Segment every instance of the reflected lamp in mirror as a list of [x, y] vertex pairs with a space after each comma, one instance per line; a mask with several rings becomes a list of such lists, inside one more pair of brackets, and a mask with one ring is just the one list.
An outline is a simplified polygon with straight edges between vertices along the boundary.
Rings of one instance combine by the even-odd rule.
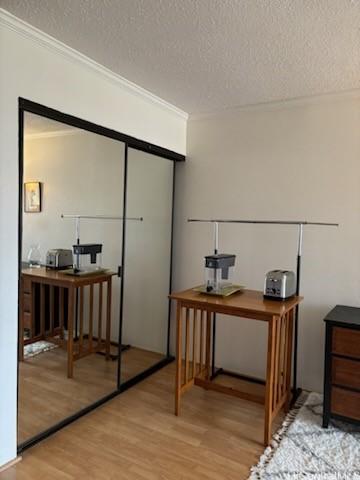
[[27, 213], [37, 213], [41, 212], [41, 182], [25, 182], [24, 185], [24, 211]]

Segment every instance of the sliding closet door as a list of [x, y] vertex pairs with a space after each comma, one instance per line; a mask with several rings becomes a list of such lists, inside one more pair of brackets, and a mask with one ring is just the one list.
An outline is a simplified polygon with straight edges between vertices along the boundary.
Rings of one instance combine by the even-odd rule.
[[[24, 444], [48, 429], [55, 428], [57, 424], [117, 390], [118, 384], [118, 353], [121, 281], [117, 274], [122, 257], [124, 179], [125, 163], [125, 145], [116, 140], [29, 113], [24, 114], [24, 154], [23, 158], [24, 202], [22, 237], [22, 261], [20, 299], [20, 323], [23, 327], [24, 344], [19, 361], [19, 404], [18, 436], [19, 444]], [[71, 251], [78, 240], [82, 244], [100, 244], [102, 248], [102, 268], [115, 273], [102, 282], [93, 280], [102, 276], [86, 273], [81, 277], [45, 267], [47, 251], [63, 249]], [[29, 268], [29, 254], [35, 247], [41, 266]], [[70, 309], [69, 299], [72, 280], [79, 285], [74, 292], [74, 301]], [[71, 310], [73, 319], [73, 346], [68, 346], [71, 327], [69, 319]], [[73, 375], [69, 377], [69, 353], [73, 351]], [[85, 261], [91, 268], [90, 256], [84, 256], [82, 266], [86, 270]], [[105, 356], [108, 337], [110, 341], [110, 358]], [[41, 185], [40, 204], [36, 188], [38, 181]], [[111, 281], [111, 308], [108, 288]], [[86, 217], [78, 220], [74, 216]]]
[[127, 217], [144, 217], [142, 222], [128, 220], [126, 224], [125, 247], [122, 344], [124, 349], [121, 358], [121, 381], [124, 382], [149, 368], [167, 356], [169, 307], [168, 297], [170, 285], [172, 223], [173, 188], [173, 175], [174, 163], [164, 158], [128, 148], [127, 188]]

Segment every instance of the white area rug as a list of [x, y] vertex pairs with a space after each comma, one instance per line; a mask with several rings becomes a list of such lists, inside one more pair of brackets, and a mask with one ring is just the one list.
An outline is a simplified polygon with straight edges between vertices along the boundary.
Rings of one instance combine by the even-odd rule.
[[31, 344], [24, 346], [24, 359], [27, 359], [35, 356], [41, 353], [52, 350], [58, 347], [58, 345], [47, 341], [38, 341]]
[[250, 480], [293, 480], [298, 479], [321, 480], [360, 480], [360, 427], [354, 425], [332, 420], [328, 429], [322, 429], [322, 394], [311, 393], [307, 398], [304, 404], [290, 412], [283, 425], [273, 438], [271, 446], [266, 449], [257, 466], [253, 467], [251, 471]]

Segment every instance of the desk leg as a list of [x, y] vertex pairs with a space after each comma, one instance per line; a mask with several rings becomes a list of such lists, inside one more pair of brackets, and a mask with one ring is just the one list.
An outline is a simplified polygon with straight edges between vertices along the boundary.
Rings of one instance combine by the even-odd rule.
[[274, 385], [275, 356], [276, 344], [276, 323], [279, 318], [274, 316], [268, 323], [268, 341], [267, 364], [266, 384], [265, 403], [265, 417], [264, 440], [264, 445], [268, 446], [270, 443], [272, 431], [272, 420]]
[[106, 360], [110, 360], [110, 350], [111, 322], [111, 314], [112, 292], [112, 279], [110, 278], [107, 282], [107, 307], [106, 328]]
[[64, 289], [63, 287], [59, 287], [59, 319], [60, 333], [60, 337], [63, 343], [62, 347], [63, 345], [64, 347], [64, 316], [65, 318], [64, 311]]
[[180, 399], [181, 395], [182, 373], [182, 306], [180, 301], [177, 301], [177, 305], [176, 324], [177, 325], [176, 332], [176, 373], [175, 396], [175, 415], [178, 416], [180, 412]]
[[94, 300], [94, 286], [92, 283], [90, 286], [89, 307], [89, 352], [92, 353], [93, 351], [93, 320]]
[[[294, 314], [295, 310], [293, 309], [288, 313], [287, 322], [288, 321], [286, 335], [287, 333], [286, 344], [286, 367], [285, 388], [287, 393], [287, 397], [285, 405], [285, 412], [288, 413], [290, 409], [291, 399], [292, 399], [291, 392], [291, 375], [292, 353], [293, 334], [294, 322]], [[294, 396], [296, 393], [294, 391]]]
[[206, 372], [205, 376], [206, 380], [210, 380], [211, 374], [211, 364], [210, 366], [211, 358], [211, 325], [212, 313], [209, 311], [207, 311], [206, 316], [206, 335], [205, 360], [205, 364]]
[[74, 324], [74, 307], [75, 287], [69, 287], [68, 292], [68, 339], [67, 344], [68, 366], [68, 378], [73, 378], [73, 346]]
[[49, 304], [50, 302], [49, 308], [50, 312], [49, 313], [50, 324], [49, 335], [53, 337], [54, 335], [54, 327], [55, 329], [54, 320], [54, 293], [55, 289], [53, 285], [50, 285], [49, 288]]
[[45, 288], [45, 284], [40, 284], [40, 333], [42, 338], [46, 340], [46, 332], [45, 313], [46, 315], [45, 309], [46, 303], [45, 305], [46, 299], [45, 300], [46, 293]]

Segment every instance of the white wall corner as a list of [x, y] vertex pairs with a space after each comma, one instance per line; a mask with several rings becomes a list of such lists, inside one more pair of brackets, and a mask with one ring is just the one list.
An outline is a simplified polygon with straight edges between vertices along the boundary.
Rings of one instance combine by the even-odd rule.
[[360, 98], [360, 88], [354, 89], [320, 94], [273, 101], [246, 105], [229, 108], [219, 109], [212, 111], [190, 114], [188, 120], [191, 121], [199, 121], [214, 118], [218, 118], [222, 116], [227, 116], [239, 114], [245, 112], [259, 111], [263, 112], [280, 110], [312, 105], [337, 102], [347, 100], [354, 100]]

